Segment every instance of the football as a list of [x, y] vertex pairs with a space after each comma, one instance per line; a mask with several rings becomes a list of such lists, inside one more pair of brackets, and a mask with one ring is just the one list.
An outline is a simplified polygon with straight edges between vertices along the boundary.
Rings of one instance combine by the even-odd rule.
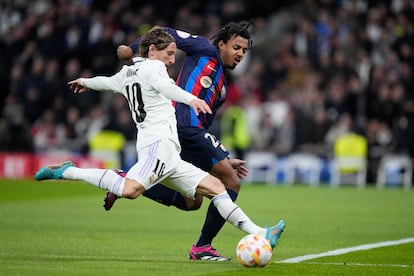
[[255, 234], [250, 234], [243, 237], [239, 242], [236, 249], [236, 253], [237, 259], [239, 263], [246, 267], [264, 267], [270, 260], [272, 256], [272, 249], [269, 243], [265, 238]]

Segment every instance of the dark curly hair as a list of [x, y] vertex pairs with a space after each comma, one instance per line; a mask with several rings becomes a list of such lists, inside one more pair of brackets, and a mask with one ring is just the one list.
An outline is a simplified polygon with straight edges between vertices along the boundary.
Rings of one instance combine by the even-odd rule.
[[229, 23], [223, 27], [211, 38], [214, 45], [217, 47], [219, 42], [222, 41], [225, 43], [231, 39], [234, 35], [243, 37], [244, 38], [248, 40], [250, 49], [252, 46], [252, 40], [250, 34], [248, 30], [249, 26], [252, 24], [252, 20], [248, 21], [234, 22]]
[[138, 49], [138, 55], [142, 57], [148, 57], [148, 54], [150, 45], [154, 45], [155, 46], [157, 50], [162, 50], [168, 47], [169, 43], [175, 42], [175, 38], [165, 31], [160, 27], [156, 26], [152, 28], [144, 35], [140, 41]]

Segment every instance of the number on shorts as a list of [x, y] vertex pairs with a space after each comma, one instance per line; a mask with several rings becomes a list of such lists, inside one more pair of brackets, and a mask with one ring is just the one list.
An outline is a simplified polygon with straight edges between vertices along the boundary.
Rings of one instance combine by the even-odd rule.
[[160, 161], [161, 160], [157, 159], [157, 162], [155, 167], [153, 171], [154, 173], [155, 174], [160, 177], [161, 176], [163, 175], [165, 168], [165, 163]]

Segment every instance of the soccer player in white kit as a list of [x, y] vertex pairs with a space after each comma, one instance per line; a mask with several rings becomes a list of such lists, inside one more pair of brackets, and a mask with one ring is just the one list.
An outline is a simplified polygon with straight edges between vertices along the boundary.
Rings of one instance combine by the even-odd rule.
[[68, 83], [75, 93], [83, 93], [90, 89], [101, 91], [111, 91], [115, 93], [121, 93], [127, 98], [133, 119], [137, 127], [137, 144], [138, 162], [131, 167], [124, 178], [110, 169], [78, 168], [72, 161], [66, 161], [61, 164], [42, 167], [35, 175], [35, 180], [57, 179], [82, 180], [99, 188], [107, 190], [121, 197], [135, 199], [152, 186], [168, 178], [170, 187], [189, 197], [194, 198], [196, 193], [204, 196], [212, 200], [222, 217], [239, 229], [249, 234], [258, 234], [268, 239], [271, 244], [278, 240], [283, 231], [278, 225], [271, 227], [260, 227], [253, 223], [248, 217], [230, 198], [223, 184], [219, 179], [181, 159], [180, 154], [180, 146], [177, 133], [175, 111], [171, 100], [187, 104], [193, 108], [196, 112], [211, 113], [209, 106], [202, 100], [178, 87], [168, 74], [167, 67], [175, 62], [175, 56], [177, 48], [174, 38], [159, 27], [154, 27], [142, 38], [139, 50], [140, 58], [136, 58], [133, 65], [125, 66], [117, 73], [109, 77], [100, 76], [89, 78], [79, 78]]

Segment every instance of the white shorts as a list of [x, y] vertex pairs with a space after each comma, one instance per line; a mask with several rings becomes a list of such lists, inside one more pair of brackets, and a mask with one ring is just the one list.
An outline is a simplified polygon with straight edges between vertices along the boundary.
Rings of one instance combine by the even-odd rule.
[[167, 178], [169, 179], [167, 186], [189, 197], [194, 198], [196, 193], [196, 188], [204, 177], [209, 174], [190, 163], [189, 163], [181, 159], [178, 149], [175, 143], [170, 140], [166, 139], [164, 140], [160, 140], [151, 145], [143, 148], [138, 151], [138, 162], [132, 166], [130, 170], [127, 172], [126, 177], [137, 181], [142, 184], [145, 188], [147, 190], [156, 184]]

